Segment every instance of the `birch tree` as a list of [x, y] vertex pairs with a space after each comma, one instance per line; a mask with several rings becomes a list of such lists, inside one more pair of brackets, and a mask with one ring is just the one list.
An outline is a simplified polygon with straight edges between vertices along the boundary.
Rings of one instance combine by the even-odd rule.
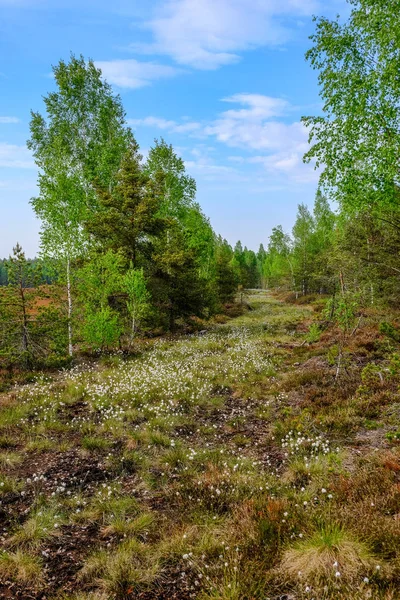
[[123, 288], [127, 296], [126, 304], [131, 322], [130, 342], [132, 343], [134, 339], [137, 327], [140, 321], [146, 314], [149, 309], [150, 294], [147, 289], [143, 269], [133, 269], [133, 264], [132, 262], [129, 269], [126, 273], [123, 279]]
[[112, 191], [121, 160], [132, 138], [130, 130], [125, 127], [125, 114], [119, 97], [113, 94], [110, 86], [101, 79], [101, 73], [90, 59], [87, 63], [84, 58], [71, 56], [69, 64], [63, 61], [53, 68], [56, 90], [48, 94], [44, 99], [46, 118], [37, 112], [32, 112], [30, 125], [31, 135], [27, 145], [32, 151], [39, 170], [38, 185], [40, 194], [31, 201], [35, 213], [42, 222], [41, 233], [41, 252], [44, 257], [55, 259], [61, 263], [66, 290], [68, 317], [68, 354], [73, 355], [73, 309], [72, 270], [77, 257], [84, 254], [87, 246], [88, 238], [84, 230], [84, 224], [89, 214], [97, 210], [97, 199], [94, 183]]
[[313, 240], [314, 224], [313, 218], [308, 208], [305, 204], [298, 205], [298, 211], [296, 220], [292, 230], [294, 246], [293, 253], [294, 257], [296, 278], [298, 282], [301, 282], [301, 290], [303, 295], [307, 294], [309, 290], [310, 277], [312, 272]]
[[337, 200], [343, 209], [354, 211], [365, 208], [378, 207], [388, 209], [399, 206], [398, 187], [400, 183], [400, 88], [399, 84], [400, 52], [399, 20], [400, 0], [348, 0], [352, 10], [349, 18], [345, 22], [339, 17], [333, 20], [322, 17], [316, 19], [316, 30], [311, 38], [313, 45], [306, 55], [313, 68], [318, 71], [321, 97], [323, 101], [323, 115], [304, 117], [303, 122], [309, 127], [311, 147], [305, 156], [305, 161], [314, 161], [322, 168], [321, 185], [331, 199]]

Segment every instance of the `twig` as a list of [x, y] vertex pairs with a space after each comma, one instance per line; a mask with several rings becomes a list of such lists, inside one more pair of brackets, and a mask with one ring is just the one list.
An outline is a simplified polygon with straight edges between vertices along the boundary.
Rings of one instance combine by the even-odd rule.
[[351, 337], [355, 334], [360, 325], [363, 315], [361, 315], [359, 319], [357, 324], [351, 333], [350, 336]]

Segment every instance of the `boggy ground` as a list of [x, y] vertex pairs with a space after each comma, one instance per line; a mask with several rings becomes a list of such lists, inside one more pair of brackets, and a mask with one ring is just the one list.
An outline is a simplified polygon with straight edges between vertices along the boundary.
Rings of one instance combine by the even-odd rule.
[[400, 415], [400, 362], [396, 354], [396, 343], [378, 333], [379, 314], [370, 312], [347, 338], [340, 375], [335, 380], [335, 345], [340, 333], [331, 327], [320, 334], [308, 333], [310, 324], [321, 317], [311, 306], [290, 305], [259, 292], [249, 299], [253, 311], [199, 335], [138, 343], [137, 356], [127, 359], [118, 355], [72, 369], [54, 378], [42, 378], [1, 397], [0, 432], [0, 542], [0, 597], [49, 600], [168, 599], [249, 600], [400, 599], [400, 460], [398, 423]]

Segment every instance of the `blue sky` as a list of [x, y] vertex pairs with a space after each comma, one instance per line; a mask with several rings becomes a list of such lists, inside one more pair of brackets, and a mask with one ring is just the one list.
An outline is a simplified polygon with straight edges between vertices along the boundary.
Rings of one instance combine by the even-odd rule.
[[307, 132], [299, 120], [302, 115], [319, 113], [321, 109], [316, 74], [303, 58], [313, 29], [312, 14], [331, 16], [347, 10], [344, 0], [148, 0], [0, 0], [0, 256], [7, 256], [17, 240], [31, 257], [37, 252], [39, 244], [38, 225], [28, 201], [36, 192], [37, 169], [26, 147], [31, 109], [43, 112], [42, 97], [54, 87], [50, 67], [73, 53], [94, 59], [107, 79], [121, 96], [131, 125], [144, 154], [157, 136], [163, 136], [185, 160], [188, 172], [197, 180], [199, 202], [216, 231], [233, 243], [239, 239], [250, 248], [257, 249], [260, 242], [266, 244], [272, 227], [280, 223], [290, 232], [298, 202], [313, 203], [318, 177], [312, 167], [302, 164], [302, 156], [307, 147]]

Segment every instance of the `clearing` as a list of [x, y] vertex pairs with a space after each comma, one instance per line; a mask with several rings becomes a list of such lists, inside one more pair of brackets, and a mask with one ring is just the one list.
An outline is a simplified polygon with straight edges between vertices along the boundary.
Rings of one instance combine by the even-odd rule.
[[330, 328], [313, 338], [306, 333], [318, 314], [318, 306], [289, 304], [263, 293], [254, 293], [248, 300], [254, 310], [200, 334], [138, 342], [135, 357], [116, 355], [79, 365], [54, 377], [45, 376], [0, 397], [0, 514], [1, 520], [0, 597], [45, 600], [171, 599], [248, 600], [395, 599], [400, 597], [400, 462], [398, 422], [400, 416], [399, 365], [392, 342], [379, 333], [379, 317], [371, 313], [347, 340], [343, 371], [335, 381], [335, 331]]

